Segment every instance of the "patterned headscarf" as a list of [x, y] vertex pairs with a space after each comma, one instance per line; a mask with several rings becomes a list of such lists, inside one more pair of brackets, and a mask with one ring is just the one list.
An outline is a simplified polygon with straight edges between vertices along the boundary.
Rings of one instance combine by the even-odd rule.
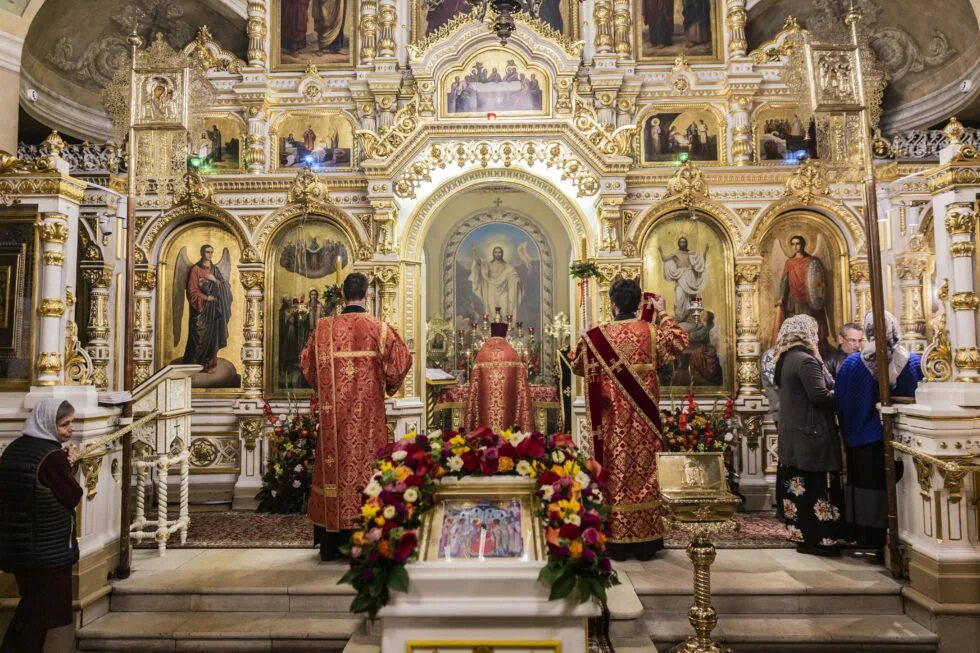
[[33, 409], [23, 427], [22, 433], [27, 436], [54, 441], [60, 443], [57, 433], [57, 415], [63, 400], [59, 399], [43, 399]]
[[818, 349], [819, 333], [818, 324], [814, 318], [808, 315], [801, 314], [787, 318], [782, 324], [779, 330], [776, 343], [776, 361], [785, 353], [795, 347], [803, 347], [819, 360], [822, 360]]
[[[898, 320], [894, 315], [885, 311], [885, 333], [888, 364], [889, 384], [895, 386], [898, 377], [909, 361], [910, 353], [900, 344], [901, 334]], [[873, 314], [869, 311], [866, 315], [864, 321], [864, 327], [866, 342], [861, 353], [861, 357], [865, 365], [873, 377], [877, 377], [876, 350], [876, 344], [874, 340], [874, 327]]]

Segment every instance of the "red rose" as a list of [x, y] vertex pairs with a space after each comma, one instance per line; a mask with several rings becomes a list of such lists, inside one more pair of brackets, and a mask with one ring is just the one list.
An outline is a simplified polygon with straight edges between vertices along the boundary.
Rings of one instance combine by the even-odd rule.
[[574, 541], [578, 539], [581, 535], [581, 528], [572, 524], [566, 523], [559, 529], [559, 537], [562, 538]]
[[598, 513], [597, 513], [591, 511], [582, 516], [582, 523], [581, 525], [583, 529], [593, 528], [598, 529], [601, 525], [601, 519]]
[[539, 459], [543, 457], [545, 453], [545, 448], [543, 438], [539, 436], [531, 436], [520, 443], [517, 448], [518, 458], [525, 458]]
[[415, 531], [406, 531], [402, 536], [397, 545], [392, 559], [398, 562], [405, 562], [414, 551], [417, 544], [417, 540]]
[[496, 457], [482, 456], [479, 463], [481, 473], [485, 476], [491, 476], [496, 474], [499, 462], [499, 461]]
[[551, 485], [557, 482], [559, 479], [558, 475], [553, 472], [549, 470], [544, 472], [539, 476], [538, 481], [539, 486]]
[[478, 467], [479, 463], [475, 455], [470, 451], [462, 454], [461, 458], [463, 462], [463, 469], [469, 472], [475, 471]]
[[503, 442], [500, 446], [498, 452], [499, 457], [507, 457], [513, 459], [518, 458], [517, 450], [514, 446], [507, 442]]

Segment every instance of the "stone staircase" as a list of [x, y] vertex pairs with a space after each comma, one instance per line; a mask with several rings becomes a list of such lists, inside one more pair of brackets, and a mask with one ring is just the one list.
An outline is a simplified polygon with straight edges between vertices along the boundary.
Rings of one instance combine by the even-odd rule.
[[[146, 652], [207, 651], [233, 653], [259, 651], [378, 653], [378, 638], [364, 620], [347, 612], [353, 590], [337, 583], [346, 565], [317, 563], [313, 549], [225, 550], [170, 550], [163, 559], [151, 551], [138, 551], [132, 578], [116, 583], [102, 610], [106, 613], [78, 631], [78, 651], [142, 653]], [[834, 560], [801, 556], [790, 550], [721, 550], [712, 572], [714, 604], [719, 613], [719, 625], [713, 634], [738, 653], [858, 652], [865, 653], [936, 653], [938, 638], [903, 613], [902, 586], [878, 566], [852, 556]], [[666, 651], [693, 632], [685, 617], [691, 602], [691, 570], [684, 551], [669, 551], [651, 563], [628, 562], [617, 565], [624, 582], [610, 594], [610, 637], [618, 653], [653, 653]]]
[[[858, 653], [936, 653], [939, 638], [904, 613], [901, 585], [880, 566], [854, 554], [832, 559], [801, 555], [790, 549], [748, 550], [720, 550], [712, 569], [712, 603], [718, 613], [719, 623], [711, 635], [738, 653]], [[665, 651], [694, 633], [686, 614], [692, 602], [691, 566], [684, 552], [672, 550], [650, 563], [626, 562], [618, 566], [631, 582], [643, 606], [646, 630], [659, 651]]]

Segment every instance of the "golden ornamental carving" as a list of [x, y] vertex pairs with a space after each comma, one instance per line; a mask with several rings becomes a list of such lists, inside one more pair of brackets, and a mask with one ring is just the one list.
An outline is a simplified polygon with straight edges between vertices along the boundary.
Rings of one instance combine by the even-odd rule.
[[44, 375], [58, 374], [62, 368], [62, 361], [60, 352], [40, 352], [36, 366], [39, 374]]
[[634, 152], [633, 145], [637, 131], [636, 125], [627, 125], [615, 129], [600, 122], [596, 112], [587, 101], [576, 96], [574, 103], [574, 126], [577, 132], [584, 137], [599, 151], [609, 156], [619, 156], [632, 157]]
[[66, 308], [64, 303], [61, 299], [55, 298], [44, 298], [39, 304], [37, 310], [38, 314], [44, 317], [60, 317], [64, 315]]
[[622, 267], [620, 264], [608, 263], [601, 263], [596, 266], [600, 275], [600, 283], [607, 284], [611, 284], [616, 280], [622, 276]]
[[960, 292], [953, 294], [950, 304], [954, 311], [975, 311], [980, 305], [980, 298], [976, 293], [972, 292]]
[[761, 378], [761, 371], [758, 359], [747, 359], [739, 361], [737, 373], [737, 380], [740, 385], [759, 385]]
[[309, 167], [304, 167], [296, 176], [287, 194], [287, 202], [292, 203], [300, 203], [305, 205], [322, 204], [329, 202], [329, 193], [326, 185]]
[[243, 251], [242, 258], [242, 262], [249, 263], [255, 263], [260, 261], [260, 257], [257, 249], [249, 244]]
[[213, 191], [200, 172], [196, 170], [190, 170], [184, 173], [182, 180], [175, 186], [173, 195], [175, 204], [193, 207], [204, 204], [213, 204]]
[[947, 211], [944, 222], [946, 230], [950, 235], [972, 234], [977, 217], [973, 209], [972, 203], [957, 202], [950, 205]]
[[678, 198], [682, 204], [689, 209], [693, 209], [700, 199], [709, 198], [709, 191], [701, 170], [696, 164], [689, 160], [684, 162], [674, 175], [670, 179], [667, 184], [667, 191], [663, 199]]
[[67, 146], [65, 142], [60, 135], [57, 130], [53, 130], [41, 144], [42, 148], [47, 151], [49, 156], [60, 157], [62, 153]]
[[960, 144], [962, 137], [965, 132], [965, 129], [958, 119], [954, 115], [944, 128], [943, 133], [949, 141], [949, 145], [954, 146]]
[[760, 444], [762, 438], [763, 424], [763, 420], [764, 416], [760, 414], [755, 414], [745, 417], [745, 431], [746, 443], [749, 449], [753, 451], [757, 450]]
[[155, 289], [156, 285], [156, 270], [154, 269], [136, 271], [134, 284], [136, 290], [143, 291], [151, 291]]
[[926, 500], [930, 499], [932, 484], [931, 480], [932, 476], [933, 468], [931, 464], [917, 456], [912, 456], [913, 463], [916, 471], [917, 482], [920, 488], [920, 497]]
[[59, 221], [45, 221], [38, 223], [37, 228], [40, 233], [40, 238], [42, 242], [64, 244], [67, 240], [69, 236], [69, 229], [66, 223]]
[[197, 467], [207, 467], [213, 464], [217, 460], [219, 453], [218, 447], [208, 438], [200, 437], [192, 440], [188, 448], [190, 464]]
[[868, 284], [870, 281], [870, 272], [868, 262], [858, 261], [856, 262], [852, 262], [849, 269], [849, 277], [852, 283], [857, 284]]
[[61, 267], [64, 263], [64, 256], [62, 252], [50, 250], [44, 252], [43, 257], [44, 264], [50, 266], [56, 266]]
[[183, 49], [183, 52], [205, 72], [212, 69], [236, 74], [240, 74], [246, 63], [240, 59], [233, 53], [223, 48], [213, 37], [208, 27], [205, 25], [200, 27], [195, 39]]
[[107, 288], [111, 285], [112, 277], [112, 270], [101, 268], [95, 269], [86, 269], [82, 271], [83, 277], [90, 287], [95, 288]]
[[757, 282], [760, 274], [760, 265], [756, 264], [744, 264], [738, 263], [735, 267], [735, 281], [737, 285], [752, 285]]
[[944, 279], [938, 294], [940, 300], [943, 304], [936, 322], [934, 339], [924, 351], [922, 357], [922, 368], [926, 382], [946, 382], [952, 378], [953, 365], [952, 348], [949, 337], [945, 307], [945, 303], [948, 297], [948, 279]]
[[0, 150], [0, 175], [10, 174], [16, 172], [28, 171], [29, 167], [28, 163], [20, 159], [15, 155], [3, 150]]
[[384, 288], [389, 290], [397, 286], [399, 278], [399, 272], [397, 268], [385, 266], [383, 267], [375, 267], [372, 271], [372, 275], [373, 280]]
[[788, 15], [780, 32], [772, 39], [764, 43], [749, 55], [756, 64], [779, 62], [782, 57], [789, 57], [796, 41], [791, 37], [801, 34], [802, 30], [796, 18]]
[[980, 152], [975, 146], [968, 144], [960, 144], [951, 161], [955, 163], [960, 163], [980, 160]]
[[94, 368], [93, 362], [88, 352], [82, 347], [78, 337], [78, 330], [77, 325], [73, 320], [68, 320], [66, 325], [65, 368], [65, 385], [92, 385]]
[[254, 417], [242, 417], [239, 422], [240, 426], [240, 436], [247, 451], [254, 451], [258, 441], [262, 436], [263, 419]]
[[950, 245], [950, 252], [952, 257], [972, 257], [975, 253], [975, 243], [971, 242], [960, 242]]
[[729, 54], [737, 55], [744, 54], [748, 46], [748, 44], [745, 28], [747, 21], [747, 13], [745, 9], [745, 0], [729, 0], [728, 13], [727, 11], [726, 24], [731, 38], [728, 47]]
[[263, 388], [263, 365], [262, 361], [246, 361], [245, 364], [243, 378], [243, 388], [247, 390], [259, 389]]
[[97, 457], [89, 458], [79, 461], [79, 464], [85, 479], [86, 496], [87, 500], [93, 500], [97, 495], [97, 487], [99, 482], [101, 469], [104, 456], [100, 455]]
[[593, 196], [599, 192], [599, 180], [582, 161], [575, 157], [565, 144], [557, 141], [459, 141], [452, 143], [436, 143], [431, 145], [426, 153], [411, 164], [406, 172], [395, 179], [394, 193], [397, 197], [405, 199], [415, 198], [418, 187], [432, 179], [431, 173], [437, 169], [443, 169], [452, 164], [462, 167], [468, 163], [475, 163], [485, 168], [494, 163], [509, 169], [515, 162], [522, 162], [529, 166], [539, 163], [560, 171], [562, 181], [569, 180], [577, 190], [579, 197]]
[[254, 289], [263, 290], [265, 280], [264, 273], [259, 271], [249, 271], [240, 273], [241, 283], [246, 290], [252, 290]]
[[386, 159], [416, 132], [420, 124], [418, 104], [418, 99], [414, 98], [395, 113], [393, 124], [379, 134], [369, 130], [358, 129], [355, 134], [360, 141], [366, 159]]
[[[976, 347], [962, 347], [955, 350], [954, 361], [955, 366], [960, 370], [980, 370], [980, 350]], [[968, 381], [973, 381], [976, 377], [958, 377], [958, 380]]]
[[797, 196], [802, 204], [806, 206], [812, 202], [815, 196], [828, 194], [829, 186], [823, 178], [817, 165], [812, 160], [805, 160], [787, 180], [785, 185], [784, 196]]

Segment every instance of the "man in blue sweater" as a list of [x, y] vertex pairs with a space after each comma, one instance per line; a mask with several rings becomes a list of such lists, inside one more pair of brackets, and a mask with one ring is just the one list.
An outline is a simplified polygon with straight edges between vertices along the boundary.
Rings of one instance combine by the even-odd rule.
[[[877, 344], [874, 340], [872, 315], [869, 311], [865, 318], [864, 330], [867, 341], [862, 351], [852, 354], [840, 365], [836, 380], [836, 410], [847, 453], [846, 520], [859, 547], [883, 551], [887, 529], [887, 496], [885, 488], [883, 428], [877, 406], [879, 395], [876, 367]], [[897, 319], [886, 311], [886, 352], [891, 395], [895, 397], [914, 397], [916, 388], [923, 376], [918, 355], [909, 353], [900, 343], [901, 338]]]

